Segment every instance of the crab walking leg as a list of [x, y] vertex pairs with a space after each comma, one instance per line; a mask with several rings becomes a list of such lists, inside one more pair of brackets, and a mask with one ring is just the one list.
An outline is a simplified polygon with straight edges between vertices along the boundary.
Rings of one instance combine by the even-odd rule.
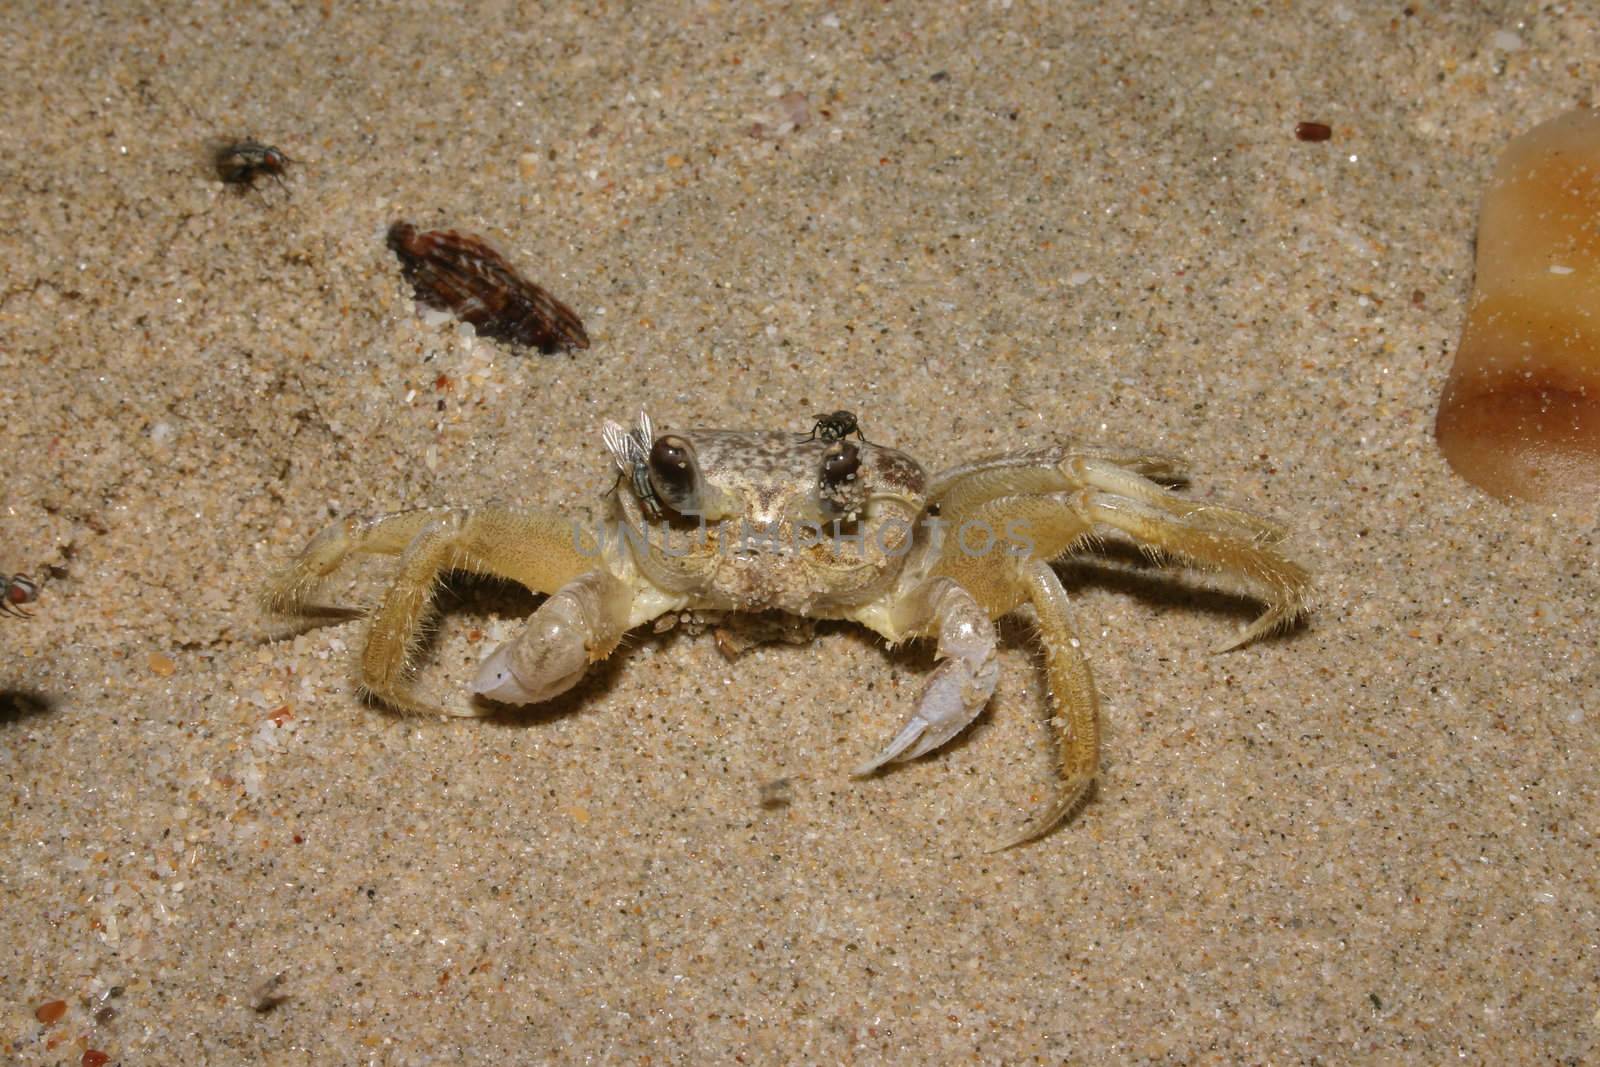
[[1058, 448], [992, 458], [941, 472], [929, 487], [927, 500], [938, 503], [947, 517], [962, 513], [1004, 496], [1047, 494], [1077, 490], [1084, 486], [1084, 464], [1115, 471], [1159, 493], [1164, 493], [1162, 487], [1150, 481], [1150, 477], [1179, 478], [1176, 466], [1171, 461], [1155, 456], [1093, 457]]
[[477, 694], [499, 702], [522, 705], [540, 702], [565, 692], [579, 681], [589, 664], [608, 657], [629, 627], [633, 596], [626, 584], [604, 571], [591, 571], [572, 580], [548, 598], [536, 611], [520, 636], [499, 646], [482, 664], [472, 689]]
[[949, 577], [933, 577], [922, 583], [909, 597], [905, 610], [917, 624], [905, 626], [904, 632], [935, 631], [938, 639], [937, 654], [941, 661], [922, 690], [916, 710], [904, 726], [877, 756], [853, 770], [854, 776], [868, 775], [888, 762], [913, 759], [938, 748], [972, 722], [988, 702], [998, 680], [995, 631], [989, 616], [967, 591]]
[[1285, 538], [1287, 531], [1279, 524], [1236, 508], [1189, 500], [1174, 494], [1138, 474], [1106, 461], [1089, 457], [1079, 457], [1068, 461], [1066, 468], [1081, 486], [1129, 499], [1181, 518], [1186, 525], [1219, 533], [1245, 537], [1262, 544], [1277, 544]]
[[439, 576], [455, 569], [512, 579], [539, 593], [550, 591], [593, 565], [573, 544], [570, 528], [558, 516], [493, 509], [477, 512], [438, 508], [397, 513], [368, 520], [350, 518], [330, 526], [314, 538], [299, 559], [271, 582], [262, 599], [267, 609], [281, 613], [310, 613], [307, 601], [321, 580], [354, 553], [401, 554], [402, 559], [387, 595], [371, 620], [368, 641], [361, 660], [362, 685], [373, 697], [397, 709], [422, 713], [476, 715], [484, 712], [465, 708], [439, 708], [420, 701], [411, 694], [409, 669]]
[[1047, 686], [1054, 713], [1051, 721], [1056, 733], [1061, 787], [1053, 805], [999, 848], [1008, 848], [1042, 836], [1068, 816], [1083, 802], [1099, 770], [1099, 722], [1098, 699], [1090, 668], [1068, 618], [1068, 595], [1054, 571], [1044, 561], [1033, 559], [1018, 563], [1018, 576], [1035, 611], [1040, 640], [1046, 656]]
[[575, 544], [570, 523], [555, 515], [493, 508], [470, 512], [454, 508], [440, 507], [410, 510], [369, 518], [350, 517], [330, 525], [315, 536], [293, 563], [271, 579], [260, 600], [267, 611], [282, 615], [304, 614], [311, 610], [308, 601], [323, 580], [354, 554], [396, 555], [406, 551], [424, 531], [437, 524], [454, 533], [454, 551], [446, 569], [462, 569], [512, 579], [537, 592], [549, 593], [593, 566], [593, 551], [586, 557]]
[[1074, 508], [1092, 523], [1109, 526], [1127, 533], [1146, 549], [1172, 554], [1202, 567], [1239, 575], [1259, 588], [1268, 608], [1233, 640], [1216, 649], [1217, 653], [1234, 649], [1291, 622], [1306, 610], [1310, 578], [1306, 571], [1257, 538], [1199, 523], [1194, 515], [1176, 519], [1141, 501], [1087, 490]]
[[578, 555], [568, 541], [558, 542], [571, 559], [557, 553], [554, 560], [540, 556], [541, 550], [556, 549], [558, 520], [545, 516], [526, 516], [510, 512], [475, 514], [457, 511], [439, 515], [418, 533], [406, 548], [389, 591], [371, 623], [368, 642], [362, 658], [363, 684], [374, 697], [403, 710], [470, 716], [486, 714], [488, 709], [469, 706], [435, 707], [417, 701], [410, 693], [409, 668], [439, 575], [457, 569], [490, 574], [515, 580], [536, 591], [544, 591], [560, 577], [559, 562], [571, 566]]

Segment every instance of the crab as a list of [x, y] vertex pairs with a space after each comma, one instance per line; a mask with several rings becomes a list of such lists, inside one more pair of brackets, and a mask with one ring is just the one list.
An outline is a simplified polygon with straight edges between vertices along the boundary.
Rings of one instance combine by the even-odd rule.
[[[906, 452], [836, 433], [709, 430], [657, 434], [644, 411], [632, 430], [608, 421], [602, 435], [619, 474], [603, 503], [603, 522], [586, 526], [552, 510], [429, 508], [334, 522], [265, 587], [263, 607], [279, 615], [312, 616], [328, 611], [312, 602], [321, 581], [357, 553], [400, 556], [393, 582], [372, 617], [359, 671], [368, 695], [400, 711], [479, 717], [499, 704], [534, 705], [569, 690], [636, 626], [703, 613], [786, 613], [799, 618], [859, 622], [894, 646], [918, 637], [936, 641], [936, 663], [903, 725], [855, 774], [929, 754], [959, 734], [985, 709], [999, 677], [995, 620], [1027, 604], [1042, 648], [1059, 782], [1053, 800], [1000, 847], [1039, 837], [1077, 810], [1090, 791], [1099, 767], [1098, 697], [1052, 561], [1092, 545], [1104, 530], [1123, 534], [1151, 557], [1168, 557], [1238, 578], [1266, 608], [1218, 651], [1227, 651], [1293, 622], [1307, 608], [1309, 573], [1278, 550], [1285, 529], [1240, 509], [1186, 499], [1167, 486], [1183, 481], [1165, 460], [1061, 446], [976, 460], [931, 476]], [[452, 570], [497, 576], [546, 595], [519, 635], [489, 653], [470, 688], [478, 700], [441, 708], [415, 695], [411, 678], [435, 589]]]

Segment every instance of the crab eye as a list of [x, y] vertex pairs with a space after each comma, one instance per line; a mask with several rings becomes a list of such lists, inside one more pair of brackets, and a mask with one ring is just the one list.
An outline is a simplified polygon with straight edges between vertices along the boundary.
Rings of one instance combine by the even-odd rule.
[[837, 441], [828, 448], [822, 458], [818, 489], [819, 503], [824, 514], [831, 518], [853, 518], [864, 502], [864, 496], [858, 478], [861, 468], [860, 450], [853, 442]]
[[854, 444], [841, 441], [830, 447], [824, 455], [822, 462], [822, 480], [825, 491], [837, 489], [852, 481], [859, 472], [861, 464], [859, 450]]
[[685, 439], [671, 434], [658, 437], [651, 447], [648, 463], [650, 483], [658, 496], [674, 510], [682, 514], [696, 513], [700, 509], [702, 484], [692, 448]]

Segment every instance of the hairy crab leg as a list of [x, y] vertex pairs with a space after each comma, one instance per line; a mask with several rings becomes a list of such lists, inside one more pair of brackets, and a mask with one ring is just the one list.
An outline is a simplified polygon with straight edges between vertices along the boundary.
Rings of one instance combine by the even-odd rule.
[[295, 561], [270, 579], [260, 598], [265, 611], [280, 615], [318, 614], [322, 611], [308, 602], [323, 580], [354, 554], [400, 555], [429, 527], [440, 522], [457, 531], [457, 555], [450, 568], [490, 574], [516, 581], [536, 592], [548, 593], [594, 565], [594, 550], [585, 553], [574, 544], [571, 524], [560, 515], [495, 508], [474, 510], [446, 507], [407, 510], [369, 518], [349, 517], [324, 527], [307, 545]]
[[904, 627], [904, 632], [937, 632], [939, 664], [924, 686], [915, 712], [891, 741], [873, 758], [851, 772], [858, 777], [870, 774], [889, 762], [913, 759], [937, 749], [971, 723], [987, 704], [998, 680], [995, 631], [988, 613], [953, 579], [936, 576], [924, 582], [908, 597], [906, 609], [915, 622]]
[[1071, 815], [1085, 799], [1099, 770], [1099, 723], [1098, 698], [1089, 665], [1069, 621], [1067, 593], [1056, 574], [1045, 561], [1033, 559], [1018, 564], [1018, 575], [1035, 610], [1040, 640], [1046, 656], [1047, 687], [1054, 713], [1051, 721], [1057, 738], [1058, 770], [1061, 785], [1055, 800], [1048, 809], [998, 848], [1009, 848], [1040, 837]]
[[411, 694], [409, 669], [438, 580], [446, 572], [461, 570], [511, 579], [536, 592], [551, 592], [596, 565], [574, 543], [570, 526], [560, 515], [493, 509], [477, 511], [433, 507], [367, 519], [351, 518], [330, 525], [313, 539], [295, 562], [270, 580], [262, 596], [263, 606], [271, 613], [305, 616], [327, 613], [309, 602], [322, 580], [353, 554], [400, 554], [402, 558], [391, 587], [372, 619], [361, 669], [363, 685], [372, 696], [402, 711], [476, 716], [485, 712], [466, 708], [440, 708], [420, 701]]
[[[1310, 580], [1307, 572], [1274, 549], [1284, 535], [1280, 526], [1240, 510], [1181, 498], [1137, 471], [1089, 456], [1051, 457], [1043, 467], [997, 461], [946, 484], [943, 518], [956, 532], [933, 567], [933, 573], [955, 579], [996, 618], [1026, 601], [1034, 606], [1046, 657], [1047, 679], [1057, 741], [1060, 790], [1052, 806], [1001, 847], [1023, 843], [1046, 833], [1081, 806], [1098, 772], [1098, 700], [1086, 659], [1069, 622], [1066, 593], [1047, 561], [1070, 553], [1092, 539], [1096, 525], [1121, 530], [1152, 556], [1170, 555], [1203, 569], [1240, 575], [1267, 602], [1264, 614], [1218, 652], [1236, 647], [1289, 622], [1305, 610]], [[996, 566], [993, 558], [961, 551], [960, 529], [965, 522], [990, 531], [1006, 531], [999, 549], [1015, 553], [1014, 568]]]
[[1082, 486], [1129, 499], [1182, 519], [1186, 525], [1227, 536], [1243, 537], [1260, 544], [1277, 544], [1286, 537], [1286, 529], [1279, 524], [1242, 510], [1221, 505], [1185, 499], [1137, 474], [1106, 461], [1088, 457], [1081, 457], [1068, 462], [1067, 468]]
[[1124, 471], [1159, 492], [1162, 488], [1146, 479], [1184, 480], [1176, 465], [1166, 458], [1150, 455], [1088, 457], [1068, 448], [1059, 447], [990, 458], [943, 471], [932, 480], [927, 493], [928, 502], [937, 503], [948, 518], [1004, 496], [1053, 493], [1080, 489], [1083, 483], [1078, 464], [1089, 462], [1118, 471]]
[[1134, 538], [1147, 552], [1168, 553], [1200, 567], [1241, 576], [1259, 589], [1268, 608], [1236, 636], [1213, 651], [1220, 652], [1233, 650], [1265, 634], [1286, 626], [1306, 610], [1310, 581], [1308, 571], [1275, 551], [1262, 536], [1250, 537], [1247, 532], [1199, 522], [1195, 515], [1174, 518], [1143, 501], [1089, 490], [1084, 493], [1074, 508], [1090, 522], [1118, 529]]

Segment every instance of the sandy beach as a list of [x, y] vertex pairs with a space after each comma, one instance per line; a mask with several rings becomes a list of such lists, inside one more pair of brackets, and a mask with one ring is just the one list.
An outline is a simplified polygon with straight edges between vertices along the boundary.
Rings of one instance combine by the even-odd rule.
[[[1471, 295], [1477, 199], [1506, 140], [1590, 98], [1600, 79], [1600, 15], [1585, 5], [1234, 6], [830, 5], [351, 6], [28, 8], [7, 21], [0, 193], [0, 570], [44, 580], [30, 619], [0, 618], [0, 1061], [22, 1064], [871, 1063], [1593, 1063], [1600, 1054], [1600, 685], [1596, 516], [1499, 503], [1454, 476], [1434, 446], [1431, 422]], [[1000, 686], [981, 719], [940, 752], [863, 780], [849, 774], [903, 722], [934, 659], [927, 645], [893, 650], [859, 626], [823, 623], [810, 645], [766, 644], [730, 662], [709, 633], [640, 631], [564, 697], [480, 720], [399, 717], [361, 698], [362, 620], [295, 628], [256, 607], [263, 580], [333, 519], [441, 504], [549, 507], [590, 519], [615, 478], [599, 429], [643, 407], [662, 426], [808, 430], [814, 411], [853, 410], [869, 436], [934, 469], [1061, 441], [1176, 457], [1191, 480], [1182, 493], [1276, 518], [1317, 583], [1314, 612], [1289, 634], [1213, 654], [1260, 606], [1229, 580], [1146, 563], [1120, 540], [1059, 565], [1102, 698], [1103, 772], [1089, 805], [1041, 841], [993, 852], [1054, 789], [1044, 689], [1026, 615], [1003, 624]], [[543, 356], [418, 309], [384, 236], [395, 220], [480, 234], [583, 318], [589, 349]], [[424, 693], [460, 698], [488, 650], [517, 634], [538, 597], [491, 581], [450, 580], [418, 680]], [[255, 139], [294, 161], [249, 189], [222, 184], [206, 159], [217, 138]], [[329, 584], [329, 599], [365, 609], [382, 597], [393, 561], [372, 558]]]

